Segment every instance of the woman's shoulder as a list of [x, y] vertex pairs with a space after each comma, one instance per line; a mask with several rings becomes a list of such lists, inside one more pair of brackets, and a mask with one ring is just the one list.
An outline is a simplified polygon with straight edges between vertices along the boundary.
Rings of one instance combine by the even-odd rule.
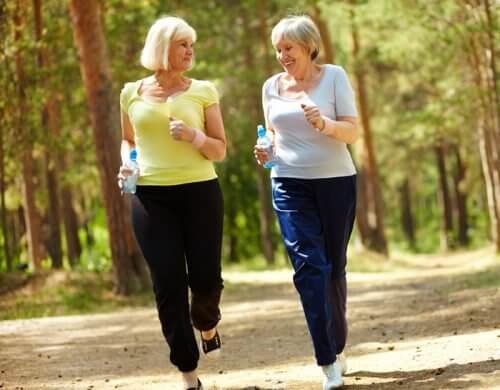
[[191, 82], [193, 86], [202, 87], [200, 88], [205, 88], [214, 86], [214, 82], [210, 80], [202, 79], [191, 78]]
[[326, 70], [335, 76], [340, 74], [345, 75], [346, 73], [346, 72], [343, 66], [335, 64], [326, 64], [322, 65], [324, 66]]
[[143, 80], [141, 79], [142, 80], [129, 81], [125, 82], [122, 87], [121, 93], [123, 94], [132, 93], [140, 84]]
[[269, 77], [263, 84], [263, 91], [264, 91], [268, 93], [270, 92], [270, 88], [275, 84], [276, 80], [284, 74], [284, 72], [279, 72]]
[[191, 91], [205, 92], [209, 91], [216, 91], [217, 89], [214, 82], [210, 80], [203, 80], [191, 78]]
[[219, 94], [215, 85], [213, 81], [207, 80], [192, 79], [191, 80], [191, 85], [188, 90], [188, 94], [201, 100], [204, 104], [208, 102], [209, 103], [213, 103], [218, 102], [219, 98]]

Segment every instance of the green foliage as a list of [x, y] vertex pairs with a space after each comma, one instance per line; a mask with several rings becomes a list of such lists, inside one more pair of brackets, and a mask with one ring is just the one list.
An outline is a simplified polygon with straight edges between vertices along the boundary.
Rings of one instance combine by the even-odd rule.
[[[270, 40], [271, 27], [282, 17], [292, 13], [309, 13], [313, 4], [317, 4], [329, 29], [335, 51], [336, 62], [345, 68], [355, 86], [354, 71], [360, 68], [365, 76], [377, 158], [385, 206], [386, 231], [392, 248], [422, 252], [439, 250], [442, 211], [437, 204], [438, 175], [433, 147], [439, 142], [458, 147], [466, 168], [466, 176], [459, 186], [467, 196], [471, 243], [473, 247], [484, 245], [489, 238], [489, 224], [484, 186], [476, 137], [478, 91], [472, 79], [468, 54], [468, 36], [482, 28], [480, 21], [470, 16], [462, 1], [390, 0], [343, 1], [288, 0], [244, 1], [211, 0], [201, 3], [196, 0], [110, 0], [103, 3], [103, 19], [111, 67], [116, 105], [110, 109], [118, 109], [118, 95], [124, 83], [146, 77], [149, 73], [139, 65], [139, 57], [148, 28], [157, 17], [169, 14], [183, 17], [198, 30], [195, 65], [189, 75], [196, 78], [213, 80], [219, 90], [228, 143], [228, 158], [216, 166], [225, 197], [224, 259], [228, 263], [246, 263], [252, 270], [262, 266], [259, 232], [260, 223], [256, 165], [252, 154], [256, 125], [263, 122], [260, 99], [261, 85], [271, 74], [280, 71]], [[14, 2], [0, 2], [0, 109], [5, 172], [6, 205], [10, 219], [20, 221], [22, 201], [21, 160], [24, 129], [34, 150], [38, 206], [43, 217], [47, 213], [48, 199], [43, 171], [44, 150], [56, 150], [66, 155], [66, 168], [61, 173], [61, 182], [71, 188], [80, 226], [79, 232], [83, 250], [80, 268], [84, 270], [109, 270], [111, 266], [109, 245], [99, 176], [85, 96], [66, 2], [43, 0], [44, 27], [41, 42], [36, 42], [33, 30], [34, 21], [31, 10], [23, 11], [24, 23], [19, 39], [15, 39]], [[410, 248], [401, 228], [401, 186], [407, 179], [410, 184], [412, 209], [416, 227], [416, 248]], [[17, 99], [16, 53], [21, 53], [27, 81], [28, 110], [21, 119]], [[45, 101], [55, 95], [60, 112], [60, 135], [53, 136], [43, 120], [42, 113]], [[353, 21], [358, 26], [361, 44], [358, 60], [353, 62], [351, 31]], [[26, 239], [16, 236], [17, 263], [26, 261]], [[37, 63], [37, 52], [41, 47], [48, 53], [48, 64], [41, 68]], [[450, 187], [456, 163], [450, 156], [446, 161]], [[279, 243], [277, 226], [273, 226], [273, 239]], [[3, 250], [0, 259], [0, 271], [5, 269]], [[355, 146], [354, 155], [359, 160], [359, 146]], [[3, 249], [5, 240], [0, 239], [0, 245]]]
[[0, 320], [16, 319], [62, 315], [107, 312], [127, 307], [140, 307], [153, 305], [154, 300], [151, 292], [145, 292], [126, 298], [112, 295], [112, 281], [109, 273], [83, 272], [52, 272], [38, 275], [36, 280], [30, 280], [34, 293], [25, 292], [21, 290], [13, 297], [0, 300]]

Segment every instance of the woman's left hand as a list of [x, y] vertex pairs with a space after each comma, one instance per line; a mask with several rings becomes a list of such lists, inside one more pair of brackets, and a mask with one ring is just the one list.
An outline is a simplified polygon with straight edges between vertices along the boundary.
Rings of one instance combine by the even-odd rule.
[[174, 118], [170, 117], [170, 134], [175, 140], [188, 142], [192, 142], [194, 138], [195, 134], [195, 130], [191, 128], [187, 127], [184, 121]]
[[308, 106], [304, 104], [301, 104], [301, 108], [303, 109], [305, 117], [309, 124], [313, 127], [319, 130], [323, 130], [325, 125], [325, 121], [321, 115], [320, 110], [317, 106]]

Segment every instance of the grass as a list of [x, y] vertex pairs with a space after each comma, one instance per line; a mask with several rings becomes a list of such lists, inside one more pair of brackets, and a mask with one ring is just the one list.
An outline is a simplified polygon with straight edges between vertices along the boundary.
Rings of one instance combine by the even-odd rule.
[[450, 279], [450, 284], [441, 292], [447, 294], [463, 290], [472, 289], [500, 288], [500, 266], [495, 266], [486, 270], [466, 275], [455, 276]]
[[[112, 283], [111, 272], [75, 271], [45, 271], [37, 275], [32, 275], [21, 272], [7, 273], [0, 273], [0, 320], [17, 319], [63, 315], [108, 312], [133, 307], [154, 306], [154, 301], [152, 291], [137, 293], [128, 297], [115, 296], [112, 292]], [[390, 258], [362, 250], [351, 249], [348, 258], [348, 272], [386, 272], [415, 269], [415, 265], [430, 259], [430, 256], [393, 252]], [[485, 271], [463, 275], [451, 276], [446, 288], [446, 293], [468, 289], [487, 288], [500, 288], [500, 265], [496, 265]], [[292, 269], [289, 262], [282, 252], [277, 254], [275, 263], [269, 266], [262, 255], [239, 264], [224, 264], [223, 272], [241, 272]], [[456, 258], [462, 254], [451, 253], [438, 256], [439, 261], [445, 262]], [[227, 285], [226, 294], [242, 287]], [[470, 257], [475, 252], [464, 252]]]
[[0, 320], [16, 319], [51, 316], [106, 312], [113, 311], [121, 308], [153, 306], [153, 297], [150, 291], [136, 294], [128, 297], [117, 296], [112, 293], [112, 284], [111, 275], [106, 273], [56, 271], [45, 273], [32, 278], [29, 284], [19, 289], [14, 293], [0, 294]]

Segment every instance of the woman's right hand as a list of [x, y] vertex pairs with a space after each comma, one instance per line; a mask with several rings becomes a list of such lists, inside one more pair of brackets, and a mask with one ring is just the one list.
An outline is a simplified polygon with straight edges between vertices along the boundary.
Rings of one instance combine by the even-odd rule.
[[266, 150], [261, 148], [257, 145], [255, 145], [254, 148], [254, 155], [256, 160], [259, 165], [263, 165], [265, 163], [270, 160], [270, 158], [269, 154]]
[[133, 174], [133, 170], [131, 168], [124, 165], [123, 165], [121, 166], [120, 167], [119, 172], [117, 176], [118, 184], [119, 188], [122, 189], [125, 181], [127, 178], [127, 177], [132, 175]]

